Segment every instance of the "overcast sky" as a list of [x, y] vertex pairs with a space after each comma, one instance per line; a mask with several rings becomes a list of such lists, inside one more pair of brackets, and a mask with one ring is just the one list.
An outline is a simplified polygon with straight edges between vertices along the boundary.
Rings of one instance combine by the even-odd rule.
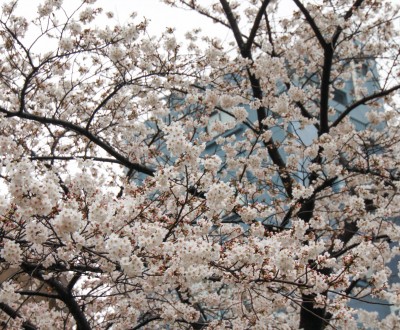
[[[217, 24], [213, 24], [210, 20], [192, 11], [188, 10], [173, 8], [163, 3], [159, 0], [98, 0], [95, 5], [104, 9], [104, 11], [110, 11], [114, 13], [114, 22], [123, 24], [128, 22], [132, 12], [136, 12], [138, 21], [144, 17], [151, 21], [149, 28], [150, 34], [158, 35], [168, 27], [172, 27], [176, 28], [176, 33], [177, 37], [183, 37], [184, 33], [189, 30], [200, 27], [204, 33], [210, 36], [218, 36], [223, 40], [228, 36], [229, 32], [224, 28]], [[40, 0], [18, 0], [18, 13], [28, 17], [32, 17], [36, 14], [38, 5], [44, 1]], [[80, 0], [64, 0], [63, 6], [69, 12], [78, 7], [81, 2]], [[202, 5], [213, 2], [212, 0], [202, 0]], [[0, 0], [1, 4], [9, 1]]]
[[[122, 24], [128, 22], [132, 12], [136, 12], [138, 21], [144, 17], [150, 20], [149, 30], [150, 34], [158, 35], [168, 27], [172, 27], [176, 28], [176, 35], [179, 39], [183, 38], [186, 31], [200, 27], [205, 35], [218, 37], [223, 41], [232, 40], [231, 32], [219, 24], [215, 24], [209, 19], [192, 11], [188, 10], [173, 8], [163, 3], [159, 0], [98, 0], [96, 6], [101, 7], [106, 11], [110, 11], [114, 13], [114, 22]], [[42, 0], [18, 0], [18, 12], [27, 17], [32, 17], [36, 14], [38, 4], [42, 3]], [[70, 12], [79, 6], [82, 0], [64, 0], [63, 7]], [[293, 9], [293, 5], [291, 1], [285, 0], [279, 0], [285, 2], [281, 14], [282, 16], [290, 15]], [[216, 0], [201, 0], [201, 4], [204, 6], [211, 4]], [[0, 0], [0, 3], [8, 2], [8, 0]]]

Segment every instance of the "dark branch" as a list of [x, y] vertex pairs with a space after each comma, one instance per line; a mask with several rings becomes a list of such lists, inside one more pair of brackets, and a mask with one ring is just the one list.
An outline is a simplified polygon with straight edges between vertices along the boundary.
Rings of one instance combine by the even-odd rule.
[[61, 282], [54, 278], [46, 279], [43, 276], [43, 268], [39, 265], [26, 262], [21, 263], [21, 269], [29, 275], [45, 283], [51, 287], [58, 295], [59, 299], [65, 304], [69, 311], [72, 315], [77, 325], [77, 330], [90, 330], [91, 328], [89, 323], [84, 313], [72, 294]]
[[97, 112], [106, 105], [111, 98], [115, 96], [122, 87], [125, 86], [125, 83], [120, 83], [116, 85], [114, 89], [108, 96], [104, 98], [100, 104], [95, 108], [90, 117], [88, 121], [86, 126], [86, 130], [89, 130], [89, 128]]
[[77, 329], [82, 330], [90, 330], [91, 328], [89, 323], [84, 313], [79, 305], [73, 296], [71, 292], [70, 292], [63, 286], [61, 282], [53, 278], [47, 280], [43, 280], [56, 291], [74, 318], [77, 325]]
[[29, 158], [32, 160], [48, 161], [59, 160], [64, 160], [66, 161], [80, 159], [96, 161], [101, 162], [113, 163], [117, 164], [121, 164], [121, 162], [113, 158], [94, 157], [82, 156], [33, 156]]
[[[0, 303], [0, 309], [13, 319], [20, 318], [22, 318], [21, 314], [6, 304], [2, 303]], [[25, 321], [24, 323], [23, 321], [22, 328], [25, 330], [37, 330], [38, 328], [29, 321]]]
[[69, 129], [87, 138], [94, 143], [111, 155], [117, 159], [120, 163], [130, 169], [132, 169], [147, 175], [153, 176], [155, 171], [152, 169], [140, 164], [130, 162], [129, 159], [120, 154], [107, 143], [91, 133], [84, 128], [66, 121], [57, 119], [38, 116], [32, 114], [24, 113], [19, 113], [11, 112], [1, 107], [0, 108], [0, 113], [6, 114], [6, 117], [16, 117], [29, 120], [38, 122], [44, 124], [50, 124], [58, 126]]
[[[358, 8], [362, 4], [364, 0], [356, 0], [356, 1], [353, 5], [346, 13], [344, 17], [344, 20], [347, 21], [353, 14], [354, 9]], [[332, 42], [331, 43], [333, 47], [335, 47], [337, 43], [339, 37], [343, 29], [341, 26], [338, 26], [332, 38]]]
[[150, 323], [156, 320], [160, 320], [162, 318], [158, 316], [154, 316], [156, 317], [151, 317], [146, 319], [138, 324], [134, 327], [129, 330], [136, 330], [141, 329], [141, 328], [149, 323]]
[[222, 6], [229, 23], [233, 33], [236, 41], [241, 51], [242, 55], [242, 56], [246, 57], [243, 53], [245, 49], [245, 44], [243, 40], [241, 32], [237, 24], [236, 18], [235, 17], [230, 7], [229, 3], [225, 0], [220, 0], [220, 2]]
[[[289, 197], [292, 197], [292, 180], [287, 172], [286, 165], [272, 137], [270, 140], [264, 143], [274, 164], [278, 166], [280, 178]], [[219, 0], [222, 6], [226, 16], [231, 26], [235, 39], [243, 57], [252, 60], [251, 49], [246, 53], [245, 50], [245, 45], [241, 36], [241, 34], [235, 18], [227, 1], [225, 0]], [[247, 73], [251, 84], [253, 96], [257, 99], [262, 100], [263, 98], [263, 93], [259, 79], [247, 69]], [[267, 117], [267, 111], [264, 106], [260, 106], [257, 110], [257, 114], [260, 132], [264, 129], [269, 129], [263, 124], [263, 120]]]
[[314, 20], [311, 16], [309, 12], [303, 5], [299, 0], [293, 0], [297, 6], [303, 14], [318, 40], [321, 46], [325, 49], [327, 45], [327, 44], [320, 30], [316, 24]]
[[[338, 177], [334, 177], [325, 181], [319, 186], [315, 189], [313, 193], [310, 197], [306, 199], [302, 198], [294, 204], [296, 205], [300, 202], [301, 206], [297, 214], [301, 219], [307, 222], [311, 219], [316, 196], [320, 192], [327, 188], [332, 186]], [[293, 215], [293, 212], [296, 207], [292, 206], [288, 211], [285, 216], [280, 225], [282, 229], [286, 227]]]
[[250, 54], [251, 47], [253, 43], [256, 36], [256, 34], [259, 28], [262, 17], [270, 1], [271, 0], [264, 0], [258, 12], [253, 25], [249, 36], [243, 50], [242, 49], [242, 55], [244, 54], [243, 53]]
[[[194, 10], [201, 15], [205, 16], [205, 17], [209, 18], [215, 23], [221, 24], [223, 26], [229, 29], [230, 27], [231, 29], [230, 25], [217, 17], [212, 15], [208, 12], [206, 12], [199, 7], [197, 7], [192, 3], [194, 2], [183, 1], [183, 0], [180, 2], [189, 8]], [[261, 45], [253, 40], [253, 44], [259, 48], [261, 48]], [[241, 34], [242, 38], [244, 38], [247, 40], [248, 38], [249, 37], [242, 33]]]
[[319, 135], [329, 132], [329, 120], [328, 115], [329, 105], [330, 83], [330, 77], [332, 69], [332, 63], [334, 52], [333, 48], [325, 48], [324, 55], [324, 60], [322, 76], [321, 82], [320, 93], [320, 120]]
[[389, 89], [381, 91], [381, 92], [374, 93], [360, 100], [355, 102], [348, 107], [331, 125], [331, 128], [336, 126], [348, 115], [355, 109], [359, 106], [365, 104], [370, 101], [386, 96], [390, 94], [395, 91], [400, 89], [400, 85], [397, 85]]
[[15, 292], [22, 295], [33, 296], [38, 296], [51, 299], [58, 299], [60, 298], [58, 295], [54, 294], [37, 291], [31, 291], [23, 290], [21, 291], [17, 291]]
[[82, 273], [77, 272], [79, 273], [75, 273], [70, 281], [67, 286], [67, 289], [70, 293], [73, 289], [73, 288], [80, 278], [81, 278], [82, 274]]

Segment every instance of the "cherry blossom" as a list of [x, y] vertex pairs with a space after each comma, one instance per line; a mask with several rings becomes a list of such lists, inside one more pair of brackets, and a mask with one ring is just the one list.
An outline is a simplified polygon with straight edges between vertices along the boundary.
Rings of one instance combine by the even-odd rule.
[[[181, 40], [172, 27], [155, 37], [148, 33], [149, 20], [134, 14], [125, 24], [115, 23], [113, 16], [91, 0], [86, 0], [74, 11], [65, 10], [62, 1], [48, 0], [39, 3], [34, 17], [19, 17], [15, 0], [2, 5], [0, 20], [0, 163], [0, 322], [6, 329], [75, 329], [290, 329], [357, 328], [390, 329], [398, 326], [400, 295], [397, 267], [392, 265], [400, 253], [399, 196], [400, 135], [398, 123], [399, 99], [399, 6], [389, 1], [292, 1], [295, 8], [289, 16], [281, 17], [281, 3], [265, 0], [234, 1], [218, 0], [209, 5], [197, 0], [164, 0], [169, 5], [195, 11], [230, 32], [226, 40], [205, 36], [200, 29], [187, 32]], [[375, 305], [390, 311], [386, 318], [373, 310]]]

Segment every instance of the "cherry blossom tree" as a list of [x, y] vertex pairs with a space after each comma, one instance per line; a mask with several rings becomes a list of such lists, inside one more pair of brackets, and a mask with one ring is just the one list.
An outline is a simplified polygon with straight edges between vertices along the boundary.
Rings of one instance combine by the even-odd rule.
[[[134, 16], [127, 25], [113, 24], [112, 13], [105, 13], [91, 0], [85, 0], [72, 12], [63, 8], [62, 0], [45, 0], [38, 6], [35, 19], [17, 16], [18, 1], [3, 3], [0, 21], [0, 153], [1, 159], [0, 236], [0, 321], [4, 329], [47, 329], [354, 329], [362, 325], [376, 329], [396, 329], [399, 316], [393, 313], [384, 318], [362, 309], [375, 296], [373, 303], [392, 306], [400, 305], [400, 285], [387, 282], [392, 271], [386, 264], [399, 254], [400, 229], [398, 223], [400, 141], [396, 97], [400, 88], [399, 8], [390, 1], [376, 0], [291, 1], [297, 8], [290, 17], [280, 17], [280, 1], [259, 0], [237, 1], [221, 0], [207, 6], [196, 0], [164, 0], [172, 6], [193, 10], [231, 31], [232, 43], [202, 35], [200, 30], [188, 31], [184, 41], [179, 41], [170, 27], [160, 36], [148, 36], [148, 21]], [[349, 307], [354, 300], [360, 308]]]

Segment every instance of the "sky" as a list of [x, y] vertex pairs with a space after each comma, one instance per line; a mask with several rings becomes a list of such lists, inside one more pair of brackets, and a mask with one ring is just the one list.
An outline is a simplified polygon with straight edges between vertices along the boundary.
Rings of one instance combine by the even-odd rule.
[[[150, 22], [148, 30], [151, 35], [160, 35], [168, 27], [175, 28], [175, 35], [179, 41], [183, 40], [184, 34], [189, 30], [200, 27], [204, 35], [211, 37], [218, 37], [222, 42], [234, 40], [231, 31], [219, 24], [215, 24], [209, 19], [193, 11], [177, 8], [173, 8], [165, 4], [160, 0], [97, 0], [95, 6], [103, 8], [105, 12], [109, 11], [114, 13], [114, 23], [123, 24], [129, 22], [131, 13], [136, 11], [137, 15], [136, 21], [142, 20], [145, 16]], [[18, 12], [27, 18], [32, 17], [36, 14], [38, 5], [45, 0], [18, 0]], [[280, 11], [280, 16], [289, 16], [294, 8], [292, 1], [286, 0], [279, 0], [283, 5]], [[70, 12], [78, 7], [82, 0], [63, 0], [63, 7]], [[209, 6], [217, 0], [200, 0], [203, 6]], [[0, 0], [0, 4], [10, 1], [8, 0]]]
[[[211, 36], [217, 36], [223, 40], [229, 37], [229, 31], [218, 24], [211, 23], [211, 20], [190, 10], [185, 10], [178, 8], [172, 8], [158, 0], [98, 0], [95, 5], [97, 7], [102, 7], [105, 12], [109, 11], [114, 13], [114, 23], [121, 24], [129, 22], [131, 13], [136, 11], [137, 15], [136, 20], [140, 20], [145, 17], [150, 21], [149, 30], [150, 34], [158, 35], [164, 31], [166, 27], [176, 28], [176, 36], [182, 39], [186, 31], [200, 27], [204, 34]], [[18, 8], [17, 12], [28, 18], [33, 17], [37, 10], [37, 6], [45, 0], [18, 0]], [[64, 0], [63, 6], [67, 11], [71, 11], [79, 6], [81, 0]], [[212, 3], [212, 0], [202, 0], [202, 4]], [[0, 0], [0, 4], [10, 1], [8, 0]]]
[[[166, 27], [176, 27], [177, 34], [190, 29], [201, 27], [203, 31], [210, 35], [218, 36], [221, 32], [221, 27], [216, 24], [214, 24], [208, 19], [192, 11], [174, 8], [172, 8], [158, 0], [98, 0], [98, 4], [106, 8], [115, 13], [116, 18], [123, 22], [127, 20], [131, 11], [137, 12], [139, 18], [145, 17], [151, 20], [150, 31], [154, 33], [158, 33]], [[203, 0], [204, 3], [210, 3], [213, 1], [207, 0]]]

